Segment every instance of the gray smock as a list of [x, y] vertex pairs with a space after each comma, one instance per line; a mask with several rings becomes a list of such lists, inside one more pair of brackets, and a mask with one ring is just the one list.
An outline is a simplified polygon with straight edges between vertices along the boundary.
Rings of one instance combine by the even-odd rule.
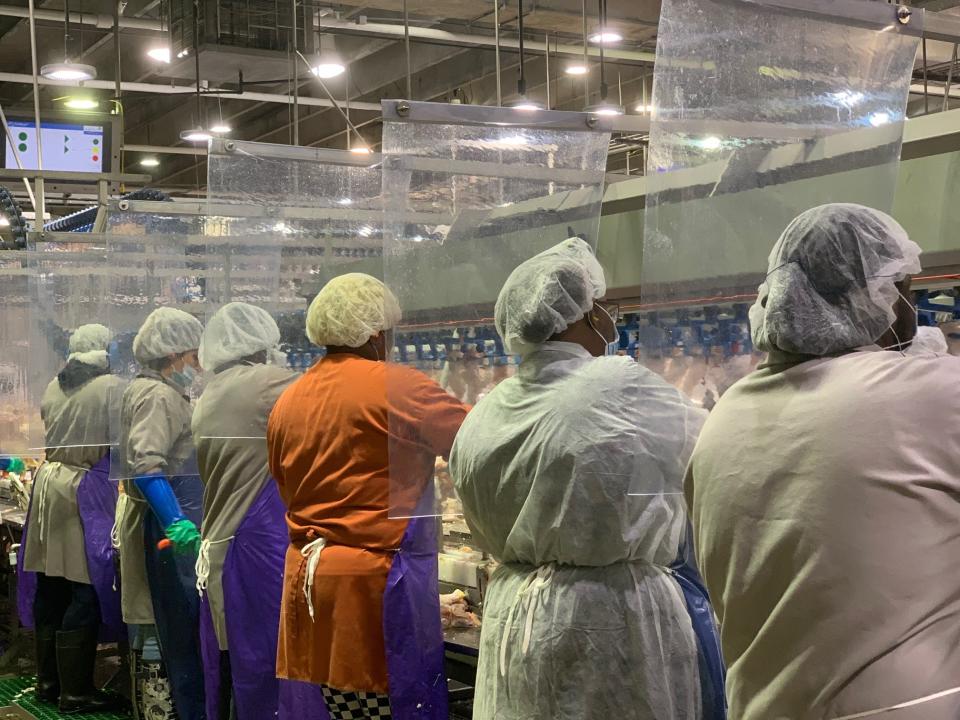
[[884, 720], [955, 720], [960, 717], [960, 480], [960, 405], [955, 394], [960, 383], [960, 359], [930, 355], [910, 357], [872, 347], [840, 356], [810, 359], [773, 350], [767, 363], [731, 388], [719, 401], [703, 429], [688, 471], [687, 484], [701, 570], [719, 618], [727, 673], [728, 716], [737, 720], [827, 719], [873, 717]]
[[[217, 373], [207, 384], [194, 412], [192, 426], [201, 478], [204, 483], [202, 542], [197, 568], [199, 581], [206, 575], [206, 591], [220, 650], [228, 650], [222, 579], [222, 570], [232, 537], [269, 478], [266, 431], [269, 415], [278, 397], [298, 376], [285, 368], [261, 364], [239, 364]], [[282, 574], [282, 565], [276, 569]]]
[[192, 409], [189, 400], [177, 387], [153, 370], [145, 369], [129, 385], [123, 395], [121, 412], [120, 449], [126, 499], [117, 504], [117, 535], [119, 540], [123, 619], [126, 624], [154, 624], [151, 596], [146, 573], [144, 535], [144, 519], [150, 511], [149, 505], [133, 481], [134, 477], [156, 471], [172, 476], [180, 472], [192, 457], [194, 450], [190, 429]]
[[41, 414], [45, 428], [46, 460], [35, 476], [24, 551], [24, 569], [80, 583], [90, 584], [82, 525], [77, 502], [77, 488], [86, 472], [104, 457], [109, 449], [111, 408], [119, 405], [123, 383], [119, 378], [108, 374], [98, 376], [64, 393], [57, 378], [49, 384], [41, 401]]
[[579, 345], [549, 341], [523, 359], [516, 376], [499, 384], [468, 415], [456, 438], [448, 463], [476, 544], [502, 563], [493, 575], [485, 598], [474, 717], [501, 720], [698, 720], [701, 708], [696, 639], [679, 586], [665, 568], [676, 559], [687, 524], [682, 488], [683, 471], [705, 415], [672, 387], [638, 363], [623, 357], [594, 358]]

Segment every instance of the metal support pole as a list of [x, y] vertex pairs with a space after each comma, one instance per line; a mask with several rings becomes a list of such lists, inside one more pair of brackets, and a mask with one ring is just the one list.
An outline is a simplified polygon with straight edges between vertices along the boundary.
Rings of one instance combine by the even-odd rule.
[[500, 0], [494, 0], [495, 43], [495, 63], [496, 85], [496, 93], [497, 107], [502, 106], [501, 68], [500, 51], [500, 31], [499, 10]]
[[[5, 114], [0, 105], [0, 120], [3, 126], [11, 152], [19, 169], [23, 170], [24, 168], [17, 145], [14, 140], [13, 136], [8, 124]], [[24, 176], [23, 182], [35, 213], [37, 209], [37, 202], [34, 194], [28, 179]]]
[[545, 37], [545, 48], [546, 82], [546, 109], [552, 109], [551, 100], [551, 88], [550, 65], [550, 36], [548, 32]]
[[949, 109], [949, 100], [953, 77], [954, 70], [958, 60], [958, 45], [956, 42], [953, 47], [951, 62], [946, 82], [943, 100], [942, 109], [943, 113]]
[[[584, 68], [589, 68], [588, 44], [587, 27], [586, 0], [582, 0], [582, 25], [583, 47], [583, 60]], [[589, 106], [589, 73], [584, 73], [583, 79], [584, 87], [584, 104]]]
[[[299, 65], [294, 54], [292, 58], [293, 92], [293, 145], [299, 146], [299, 92], [298, 69]], [[297, 29], [297, 0], [291, 0], [291, 41], [294, 53], [298, 52]]]
[[119, 138], [117, 139], [118, 147], [118, 152], [120, 159], [120, 167], [119, 169], [122, 173], [124, 166], [124, 114], [120, 105], [122, 96], [120, 29], [120, 0], [115, 0], [113, 8], [113, 38], [115, 57], [115, 94], [119, 110], [119, 123], [120, 127]]
[[925, 35], [922, 40], [922, 51], [923, 73], [924, 99], [924, 114], [929, 114], [929, 98], [928, 75], [927, 48], [927, 40]]
[[35, 212], [34, 231], [42, 231], [45, 215], [45, 187], [43, 178], [39, 177], [35, 179], [35, 184], [37, 200], [37, 207], [35, 207]]
[[411, 52], [410, 43], [409, 20], [407, 0], [403, 0], [402, 4], [404, 28], [404, 37], [406, 60], [406, 92], [408, 101], [413, 99], [412, 86]]
[[[41, 128], [39, 98], [38, 68], [34, 8], [34, 0], [29, 0], [28, 8], [29, 14], [29, 26], [33, 79], [35, 121], [35, 125], [37, 152], [37, 169], [43, 170]], [[37, 193], [40, 198], [40, 204], [43, 205], [42, 194], [40, 181], [38, 181], [38, 188]]]

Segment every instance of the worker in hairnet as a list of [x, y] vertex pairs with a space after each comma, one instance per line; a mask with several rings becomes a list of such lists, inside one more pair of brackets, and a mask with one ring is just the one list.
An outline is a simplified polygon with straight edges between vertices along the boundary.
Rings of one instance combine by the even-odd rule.
[[[603, 302], [606, 286], [603, 270], [588, 243], [573, 237], [519, 265], [508, 278], [495, 305], [495, 324], [509, 352], [522, 356], [516, 375], [500, 383], [470, 413], [458, 434], [448, 463], [476, 545], [500, 561], [485, 595], [474, 717], [502, 720], [572, 720], [614, 718], [632, 720], [694, 720], [723, 717], [722, 680], [710, 691], [698, 665], [698, 640], [681, 585], [669, 569], [680, 555], [688, 523], [682, 493], [683, 470], [705, 415], [673, 387], [632, 359], [615, 355], [617, 307]], [[714, 649], [717, 643], [706, 597], [701, 599]]]
[[948, 355], [949, 351], [946, 337], [941, 329], [935, 326], [921, 326], [916, 329], [916, 334], [906, 352], [909, 355], [929, 354], [940, 355]]
[[287, 358], [279, 352], [280, 330], [268, 311], [246, 303], [234, 302], [224, 306], [208, 320], [200, 344], [199, 361], [209, 379], [192, 417], [192, 431], [204, 488], [202, 538], [196, 569], [198, 589], [204, 592], [201, 625], [208, 719], [232, 717], [245, 720], [279, 717], [280, 688], [275, 671], [284, 557], [288, 543], [283, 504], [269, 474], [266, 439], [267, 420], [277, 398], [297, 376], [285, 368]]
[[768, 360], [719, 399], [699, 439], [686, 478], [700, 565], [720, 618], [723, 650], [729, 665], [727, 689], [731, 716], [740, 719], [881, 717], [891, 720], [946, 720], [960, 717], [960, 582], [955, 569], [960, 550], [960, 441], [953, 429], [959, 427], [960, 359], [932, 354], [904, 355], [902, 349], [915, 337], [916, 313], [908, 297], [911, 275], [920, 270], [920, 249], [897, 222], [882, 212], [858, 205], [831, 204], [806, 211], [789, 224], [770, 254], [767, 276], [750, 314], [754, 346], [768, 352]]
[[[144, 646], [143, 659], [153, 659], [151, 638], [157, 638], [178, 720], [201, 720], [205, 716], [202, 670], [198, 641], [199, 604], [194, 567], [200, 542], [199, 525], [203, 490], [198, 472], [190, 425], [192, 410], [188, 394], [201, 369], [197, 355], [203, 326], [197, 319], [182, 310], [162, 307], [149, 314], [133, 341], [133, 352], [140, 371], [124, 392], [121, 411], [120, 444], [126, 500], [118, 511], [117, 530], [120, 544], [123, 621], [138, 628], [137, 642]], [[174, 548], [160, 549], [165, 538], [173, 542]], [[146, 670], [153, 677], [156, 667]]]
[[23, 543], [23, 571], [37, 573], [35, 582], [20, 582], [20, 593], [32, 593], [34, 597], [21, 599], [33, 616], [36, 644], [38, 699], [58, 704], [62, 713], [99, 712], [116, 707], [116, 699], [97, 691], [94, 684], [94, 666], [101, 624], [114, 639], [122, 628], [119, 615], [119, 598], [115, 589], [115, 570], [109, 532], [117, 499], [117, 485], [109, 480], [110, 419], [115, 418], [122, 391], [123, 381], [111, 374], [107, 350], [112, 335], [104, 325], [90, 324], [79, 327], [70, 337], [67, 363], [45, 389], [41, 402], [41, 416], [44, 424], [46, 460], [35, 476]]
[[436, 457], [447, 456], [467, 408], [424, 374], [406, 367], [385, 363], [401, 310], [395, 297], [379, 280], [364, 274], [347, 274], [331, 280], [310, 304], [306, 321], [307, 336], [314, 344], [326, 346], [327, 354], [281, 395], [267, 425], [270, 466], [286, 508], [291, 543], [286, 558], [277, 667], [279, 677], [320, 684], [332, 720], [389, 717], [447, 720], [447, 693], [437, 576], [437, 542], [434, 518], [413, 517], [433, 513], [430, 494]]

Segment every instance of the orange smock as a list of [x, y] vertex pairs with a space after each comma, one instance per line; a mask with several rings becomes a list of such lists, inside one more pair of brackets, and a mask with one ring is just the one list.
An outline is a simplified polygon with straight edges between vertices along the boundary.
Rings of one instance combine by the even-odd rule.
[[[421, 492], [432, 479], [436, 456], [446, 457], [468, 409], [421, 372], [404, 367], [366, 360], [350, 353], [325, 357], [282, 393], [267, 424], [270, 466], [285, 505], [291, 542], [286, 556], [277, 663], [278, 677], [327, 685], [344, 691], [389, 692], [383, 633], [383, 596], [393, 556], [405, 533], [407, 520], [390, 520], [392, 472], [413, 495]], [[311, 621], [303, 589], [307, 563], [300, 548], [319, 537], [326, 541], [314, 576], [311, 596], [315, 615]]]

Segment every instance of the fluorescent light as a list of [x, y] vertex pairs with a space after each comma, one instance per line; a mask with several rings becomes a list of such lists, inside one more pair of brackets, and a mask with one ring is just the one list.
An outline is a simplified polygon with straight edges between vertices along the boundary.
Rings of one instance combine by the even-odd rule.
[[231, 132], [231, 127], [223, 122], [219, 122], [210, 127], [210, 132], [217, 134], [222, 134]]
[[189, 142], [209, 142], [212, 138], [212, 134], [202, 128], [195, 128], [193, 129], [187, 130], [180, 133], [180, 139]]
[[370, 148], [364, 145], [357, 145], [359, 146], [354, 146], [350, 148], [350, 152], [357, 154], [370, 154], [371, 152]]
[[889, 114], [885, 112], [877, 112], [870, 115], [868, 119], [870, 123], [873, 127], [878, 127], [890, 123], [891, 119]]
[[97, 75], [96, 68], [90, 65], [65, 62], [45, 65], [41, 68], [41, 75], [45, 78], [50, 80], [65, 81], [82, 81], [95, 79]]
[[5, 215], [1, 214], [0, 215], [0, 227], [9, 227], [10, 223], [8, 219]]
[[147, 157], [140, 160], [140, 165], [146, 167], [155, 167], [159, 166], [160, 162], [157, 158]]
[[171, 59], [171, 52], [169, 47], [157, 47], [147, 51], [147, 55], [154, 60], [165, 63], [170, 63]]
[[721, 148], [723, 144], [721, 138], [714, 136], [708, 136], [696, 142], [699, 147], [706, 150], [717, 150]]
[[622, 35], [618, 32], [612, 29], [599, 28], [589, 38], [590, 42], [597, 44], [612, 44], [621, 42], [623, 39]]
[[411, 239], [415, 242], [419, 243], [423, 241], [425, 239], [420, 235], [416, 235]]
[[177, 57], [177, 58], [181, 58], [185, 57], [190, 54], [189, 53], [189, 48], [185, 48], [178, 52]]
[[582, 64], [573, 64], [565, 66], [565, 73], [569, 75], [579, 76], [586, 75], [589, 71], [588, 67]]
[[92, 98], [80, 97], [70, 97], [64, 101], [64, 105], [66, 108], [74, 110], [92, 110], [98, 108], [98, 101]]
[[654, 110], [654, 105], [644, 105], [643, 103], [639, 103], [634, 108], [635, 112], [644, 114], [648, 113], [652, 113]]
[[345, 72], [345, 66], [338, 62], [323, 62], [312, 68], [311, 72], [320, 79], [327, 79], [337, 77]]
[[347, 206], [352, 205], [353, 202], [351, 198], [347, 197], [346, 197], [336, 200], [339, 205]]
[[365, 225], [358, 229], [358, 234], [362, 237], [369, 237], [373, 232], [373, 228]]

